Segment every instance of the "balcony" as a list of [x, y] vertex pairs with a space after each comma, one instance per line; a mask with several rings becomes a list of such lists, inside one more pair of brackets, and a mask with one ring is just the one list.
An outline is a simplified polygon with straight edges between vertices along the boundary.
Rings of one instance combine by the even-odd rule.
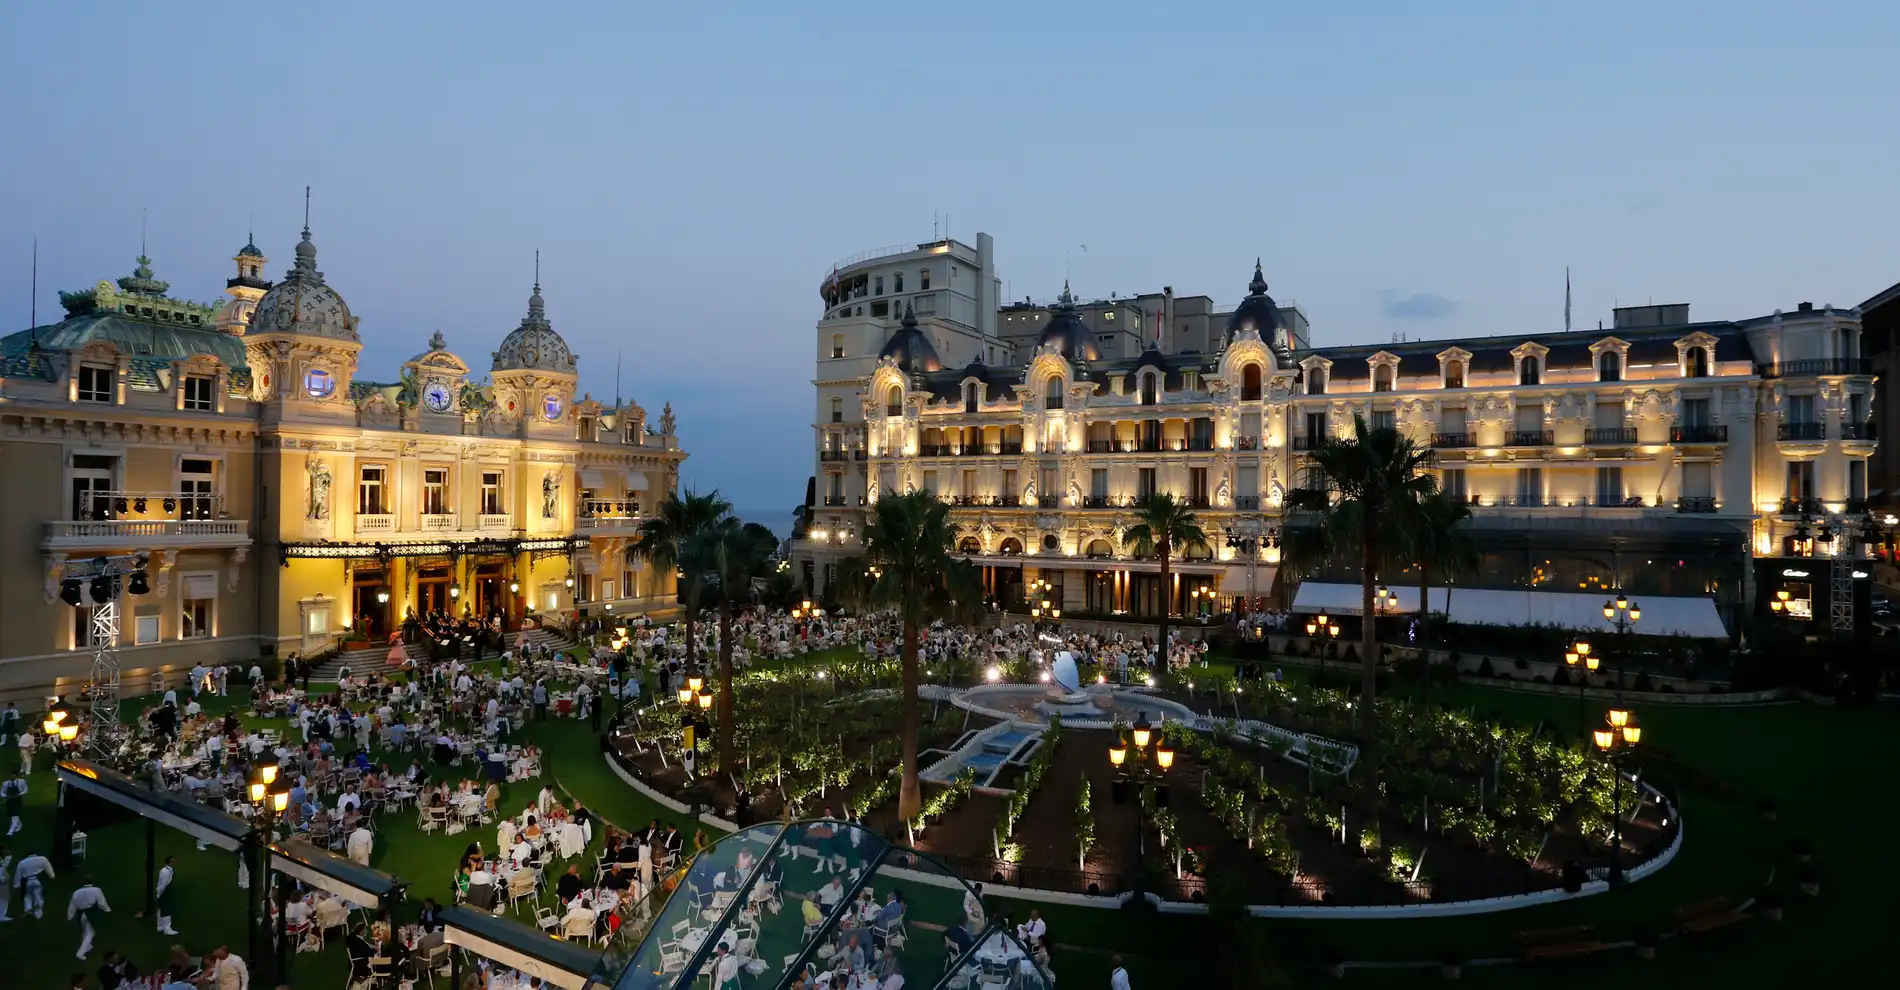
[[1637, 430], [1633, 428], [1591, 428], [1584, 431], [1584, 441], [1585, 445], [1632, 445], [1637, 443]]
[[510, 515], [505, 513], [483, 513], [478, 516], [478, 525], [480, 530], [494, 532], [504, 532], [512, 529], [512, 520]]
[[1023, 451], [1023, 445], [1021, 441], [1016, 441], [1012, 442], [1006, 441], [1000, 445], [1000, 453], [1004, 455], [1020, 455]]
[[1871, 360], [1863, 358], [1825, 358], [1793, 361], [1759, 365], [1757, 369], [1759, 376], [1766, 379], [1811, 376], [1846, 375], [1869, 375], [1873, 373]]
[[970, 444], [963, 447], [957, 452], [958, 456], [973, 457], [994, 455], [1000, 453], [1000, 444]]
[[1021, 507], [1022, 503], [1022, 497], [1015, 495], [1002, 495], [1000, 496], [992, 496], [992, 500], [990, 504], [1002, 507]]
[[1190, 508], [1201, 509], [1206, 509], [1211, 507], [1211, 499], [1206, 494], [1186, 495], [1181, 501]]
[[1188, 438], [1186, 450], [1197, 452], [1213, 451], [1214, 447], [1212, 437], [1198, 438]]
[[1711, 496], [1683, 496], [1676, 499], [1676, 512], [1681, 513], [1713, 513], [1717, 511], [1716, 499]]
[[378, 512], [379, 513], [358, 514], [355, 518], [355, 532], [360, 533], [386, 533], [395, 531], [395, 518], [393, 514]]
[[1318, 449], [1327, 439], [1323, 436], [1304, 435], [1291, 437], [1291, 449], [1295, 451], [1310, 451]]
[[846, 497], [842, 495], [826, 495], [823, 499], [823, 504], [828, 507], [841, 507], [846, 505]]
[[926, 457], [943, 457], [952, 456], [954, 452], [953, 448], [947, 444], [925, 444], [919, 446], [919, 455]]
[[1851, 497], [1845, 500], [1844, 509], [1844, 515], [1866, 515], [1869, 508], [1869, 500], [1864, 497]]
[[1082, 498], [1082, 507], [1095, 509], [1106, 508], [1110, 506], [1110, 496], [1104, 495], [1089, 495]]
[[1257, 511], [1260, 506], [1260, 497], [1256, 495], [1254, 496], [1239, 496], [1235, 498], [1235, 509], [1239, 511]]
[[1852, 441], [1869, 442], [1877, 440], [1877, 426], [1872, 420], [1860, 423], [1851, 423], [1843, 422], [1840, 427], [1840, 439], [1844, 441]]
[[1780, 515], [1799, 515], [1804, 513], [1817, 516], [1825, 514], [1825, 508], [1819, 498], [1785, 497], [1781, 502]]
[[1260, 438], [1256, 436], [1242, 436], [1237, 438], [1236, 443], [1236, 449], [1241, 450], [1257, 450], [1260, 445]]
[[1727, 425], [1692, 425], [1673, 428], [1671, 434], [1671, 443], [1725, 443], [1727, 439]]
[[842, 450], [821, 450], [819, 459], [823, 462], [839, 462], [849, 460], [849, 452]]
[[887, 405], [887, 417], [894, 418], [898, 418], [903, 416], [903, 405]]
[[1777, 440], [1781, 441], [1802, 442], [1821, 442], [1826, 440], [1825, 424], [1818, 422], [1798, 422], [1794, 423], [1783, 423], [1778, 426]]
[[1040, 494], [1037, 500], [1039, 508], [1048, 509], [1060, 508], [1060, 495]]
[[1113, 440], [1088, 440], [1086, 448], [1087, 453], [1107, 453], [1117, 451], [1117, 442]]
[[44, 524], [42, 546], [43, 550], [75, 552], [130, 550], [242, 548], [251, 546], [247, 520], [227, 519], [190, 520], [158, 519], [108, 519], [104, 520], [49, 521]]
[[1476, 446], [1474, 435], [1467, 432], [1453, 432], [1449, 433], [1433, 433], [1430, 445], [1435, 448], [1468, 448]]
[[420, 516], [420, 530], [427, 532], [445, 532], [454, 531], [458, 528], [456, 516], [452, 513], [425, 513]]
[[1513, 447], [1529, 447], [1550, 446], [1553, 442], [1552, 430], [1514, 430], [1506, 435], [1504, 446]]

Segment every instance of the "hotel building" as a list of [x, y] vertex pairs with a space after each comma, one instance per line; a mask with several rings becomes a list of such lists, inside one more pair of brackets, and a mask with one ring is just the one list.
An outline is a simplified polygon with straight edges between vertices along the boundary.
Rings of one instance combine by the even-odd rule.
[[[1317, 483], [1307, 456], [1325, 437], [1349, 435], [1355, 417], [1400, 430], [1432, 449], [1441, 487], [1469, 502], [1483, 561], [1459, 586], [1592, 597], [1621, 586], [1660, 616], [1677, 599], [1733, 632], [1739, 618], [1786, 590], [1797, 614], [1839, 625], [1868, 586], [1859, 559], [1876, 433], [1870, 416], [1876, 379], [1862, 353], [1860, 312], [1808, 305], [1740, 321], [1692, 322], [1686, 304], [1618, 308], [1608, 329], [1315, 348], [1303, 313], [1274, 301], [1258, 264], [1241, 302], [1230, 313], [1163, 293], [1084, 303], [1065, 288], [1054, 304], [994, 306], [993, 241], [980, 234], [975, 247], [947, 240], [841, 262], [822, 283], [825, 310], [817, 325], [815, 459], [810, 531], [793, 553], [807, 586], [822, 592], [840, 560], [859, 552], [863, 515], [882, 493], [927, 490], [952, 505], [959, 551], [982, 566], [987, 591], [1001, 601], [1020, 600], [1025, 584], [1047, 580], [1066, 614], [1153, 615], [1164, 606], [1185, 615], [1240, 597], [1294, 603], [1278, 549], [1292, 490]], [[1196, 508], [1209, 540], [1180, 550], [1166, 589], [1153, 559], [1132, 559], [1121, 539], [1143, 498], [1169, 491]], [[1312, 582], [1357, 580], [1345, 572], [1306, 575]]]
[[[97, 649], [115, 647], [127, 694], [145, 690], [152, 672], [298, 652], [308, 656], [350, 639], [382, 639], [412, 611], [501, 616], [510, 629], [534, 613], [564, 613], [585, 602], [623, 614], [674, 607], [674, 576], [652, 572], [626, 555], [641, 513], [674, 489], [682, 460], [669, 407], [653, 427], [638, 404], [612, 407], [577, 393], [577, 359], [549, 319], [538, 283], [519, 322], [493, 352], [483, 381], [437, 331], [391, 381], [371, 381], [359, 372], [359, 321], [317, 268], [317, 250], [306, 228], [283, 280], [266, 280], [268, 260], [252, 242], [240, 249], [221, 305], [175, 299], [142, 256], [133, 275], [61, 295], [66, 319], [0, 338], [0, 481], [10, 513], [0, 529], [1, 694], [83, 686]], [[117, 643], [97, 641], [91, 595], [79, 596], [65, 582], [101, 557], [144, 568], [143, 595], [122, 586]]]

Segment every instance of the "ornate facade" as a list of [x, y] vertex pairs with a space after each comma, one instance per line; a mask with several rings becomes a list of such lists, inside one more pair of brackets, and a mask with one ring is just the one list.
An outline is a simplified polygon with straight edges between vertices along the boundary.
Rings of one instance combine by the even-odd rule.
[[119, 651], [128, 691], [143, 690], [143, 672], [298, 651], [307, 655], [348, 640], [382, 639], [413, 610], [501, 616], [511, 629], [533, 613], [564, 613], [585, 602], [623, 614], [673, 608], [675, 582], [626, 556], [641, 511], [674, 490], [682, 460], [670, 407], [655, 425], [636, 403], [614, 407], [577, 392], [577, 358], [549, 321], [539, 283], [518, 326], [506, 335], [479, 379], [438, 330], [390, 383], [361, 376], [359, 321], [318, 269], [316, 246], [306, 228], [283, 280], [266, 281], [268, 259], [251, 242], [238, 252], [222, 305], [175, 300], [142, 256], [134, 275], [62, 295], [66, 319], [0, 339], [0, 456], [12, 512], [4, 549], [15, 565], [0, 571], [0, 605], [9, 619], [0, 641], [0, 693], [35, 693], [84, 681], [93, 648], [89, 609], [60, 599], [63, 575], [97, 557], [145, 558], [148, 591], [123, 597]]
[[[1432, 448], [1441, 486], [1469, 502], [1484, 555], [1476, 586], [1576, 592], [1618, 587], [1651, 596], [1713, 597], [1730, 622], [1784, 589], [1820, 620], [1843, 595], [1818, 568], [1785, 564], [1787, 558], [1856, 557], [1866, 510], [1875, 378], [1861, 354], [1859, 312], [1806, 305], [1752, 320], [1690, 323], [1686, 305], [1619, 308], [1610, 330], [1308, 348], [1256, 269], [1246, 296], [1207, 351], [1169, 351], [1152, 339], [1136, 357], [1103, 360], [1066, 287], [1025, 361], [946, 368], [935, 345], [958, 337], [907, 311], [893, 320], [877, 357], [821, 356], [811, 532], [795, 553], [810, 585], [823, 588], [837, 560], [857, 552], [863, 514], [883, 493], [925, 490], [952, 504], [962, 552], [983, 565], [990, 592], [1006, 602], [1041, 580], [1069, 614], [1213, 613], [1235, 597], [1291, 599], [1278, 572], [1290, 490], [1316, 484], [1307, 454], [1326, 436], [1349, 435], [1355, 417], [1396, 428]], [[1121, 539], [1145, 496], [1171, 491], [1197, 509], [1208, 542], [1181, 550], [1170, 587], [1162, 589], [1155, 561], [1131, 559]], [[830, 314], [818, 325], [820, 344], [835, 336]], [[1841, 572], [1864, 590], [1865, 571]]]

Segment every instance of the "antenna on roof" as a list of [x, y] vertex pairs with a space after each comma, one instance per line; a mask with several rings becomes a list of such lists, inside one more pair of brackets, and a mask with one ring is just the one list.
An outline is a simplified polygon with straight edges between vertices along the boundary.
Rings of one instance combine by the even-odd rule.
[[29, 326], [32, 343], [37, 344], [37, 237], [35, 236], [32, 242], [32, 266], [30, 298], [30, 321]]
[[534, 291], [538, 294], [540, 290], [539, 281], [539, 250], [536, 249], [534, 255]]
[[1572, 291], [1569, 265], [1566, 267], [1564, 316], [1565, 324], [1565, 331], [1569, 332], [1572, 328]]
[[616, 395], [614, 407], [617, 413], [621, 407], [621, 364], [622, 354], [621, 350], [617, 349], [616, 358]]
[[303, 233], [308, 235], [310, 227], [310, 207], [311, 187], [306, 184], [305, 195], [305, 212], [303, 229]]
[[147, 256], [147, 208], [141, 207], [141, 244], [140, 257], [143, 258]]

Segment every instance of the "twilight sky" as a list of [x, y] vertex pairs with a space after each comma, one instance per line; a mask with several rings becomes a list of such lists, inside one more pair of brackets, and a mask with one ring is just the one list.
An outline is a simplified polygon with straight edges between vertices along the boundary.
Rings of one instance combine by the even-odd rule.
[[1053, 297], [1067, 268], [1083, 296], [1174, 288], [1236, 302], [1259, 255], [1277, 297], [1301, 304], [1320, 344], [1562, 329], [1564, 266], [1573, 267], [1576, 326], [1592, 326], [1617, 303], [1689, 301], [1698, 319], [1745, 318], [1808, 300], [1849, 307], [1900, 279], [1900, 165], [1891, 56], [1900, 7], [1889, 2], [1289, 3], [634, 4], [402, 3], [96, 5], [20, 0], [0, 9], [0, 332], [28, 326], [30, 239], [40, 238], [40, 321], [58, 318], [57, 292], [130, 272], [145, 207], [156, 272], [186, 298], [217, 298], [249, 223], [280, 278], [301, 224], [302, 187], [312, 185], [319, 265], [362, 320], [365, 377], [385, 380], [438, 329], [477, 370], [524, 311], [538, 247], [551, 319], [581, 357], [582, 389], [612, 397], [616, 351], [624, 352], [624, 389], [654, 415], [671, 400], [688, 450], [687, 482], [724, 490], [742, 510], [782, 512], [800, 499], [812, 462], [811, 342], [821, 280], [833, 261], [869, 248], [930, 238], [933, 214], [949, 214], [952, 236], [992, 232], [1011, 296]]

